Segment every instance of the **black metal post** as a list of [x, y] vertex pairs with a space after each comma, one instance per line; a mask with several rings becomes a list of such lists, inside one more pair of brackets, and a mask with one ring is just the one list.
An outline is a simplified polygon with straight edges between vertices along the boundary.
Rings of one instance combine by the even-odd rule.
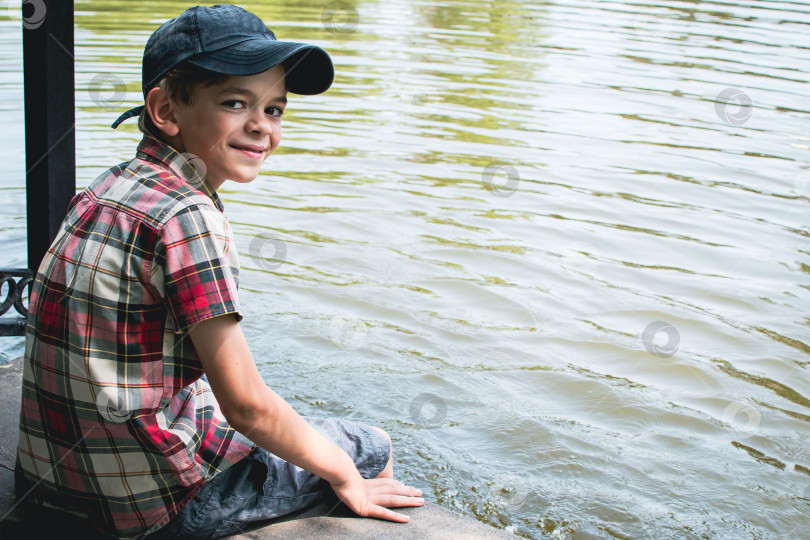
[[35, 272], [57, 232], [76, 189], [75, 172], [74, 23], [74, 0], [24, 0], [22, 6], [25, 118], [28, 259], [28, 267]]
[[20, 316], [13, 318], [0, 318], [0, 336], [24, 335], [27, 309], [23, 303], [24, 291], [32, 282], [34, 274], [57, 232], [76, 189], [75, 166], [74, 31], [73, 0], [20, 0], [23, 47], [25, 122], [28, 268], [0, 269], [0, 288], [8, 291], [4, 299], [0, 299], [0, 316], [14, 308]]

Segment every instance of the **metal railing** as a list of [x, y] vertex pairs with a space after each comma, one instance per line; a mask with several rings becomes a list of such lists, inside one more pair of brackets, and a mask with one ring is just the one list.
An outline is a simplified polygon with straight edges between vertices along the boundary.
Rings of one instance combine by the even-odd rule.
[[[33, 272], [26, 268], [18, 268], [14, 269], [0, 269], [0, 291], [7, 289], [5, 297], [0, 306], [0, 336], [21, 336], [25, 334], [25, 328], [28, 311], [25, 304], [26, 288], [30, 291], [30, 287], [33, 282]], [[2, 317], [13, 308], [20, 315], [16, 317]]]

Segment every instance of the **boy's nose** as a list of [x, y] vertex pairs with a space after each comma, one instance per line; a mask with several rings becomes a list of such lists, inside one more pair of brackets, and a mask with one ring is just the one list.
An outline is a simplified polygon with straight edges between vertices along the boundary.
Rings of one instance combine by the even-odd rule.
[[262, 109], [257, 108], [252, 111], [246, 126], [247, 131], [263, 135], [273, 133], [272, 124]]

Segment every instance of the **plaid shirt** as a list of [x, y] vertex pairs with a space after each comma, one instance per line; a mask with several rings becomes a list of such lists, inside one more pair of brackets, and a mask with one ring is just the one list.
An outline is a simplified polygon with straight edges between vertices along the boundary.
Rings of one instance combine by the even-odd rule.
[[136, 159], [108, 170], [71, 201], [68, 214], [38, 271], [29, 304], [17, 464], [18, 490], [29, 499], [86, 515], [99, 527], [120, 537], [138, 538], [166, 524], [206, 481], [246, 456], [255, 445], [228, 425], [211, 390], [187, 332], [195, 323], [227, 313], [240, 317], [237, 294], [238, 262], [231, 234], [218, 196], [205, 185], [191, 160], [155, 139], [146, 136], [138, 146]]

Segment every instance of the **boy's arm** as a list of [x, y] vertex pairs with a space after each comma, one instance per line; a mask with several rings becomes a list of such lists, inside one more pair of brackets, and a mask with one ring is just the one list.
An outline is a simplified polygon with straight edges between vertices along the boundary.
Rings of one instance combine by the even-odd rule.
[[421, 491], [389, 478], [363, 479], [348, 454], [315, 430], [285, 401], [266, 385], [258, 372], [239, 324], [233, 316], [220, 316], [198, 323], [189, 333], [216, 398], [226, 419], [232, 427], [268, 451], [285, 460], [313, 473], [327, 481], [343, 502], [359, 515], [403, 522], [408, 521], [408, 516], [384, 508], [422, 505]]

